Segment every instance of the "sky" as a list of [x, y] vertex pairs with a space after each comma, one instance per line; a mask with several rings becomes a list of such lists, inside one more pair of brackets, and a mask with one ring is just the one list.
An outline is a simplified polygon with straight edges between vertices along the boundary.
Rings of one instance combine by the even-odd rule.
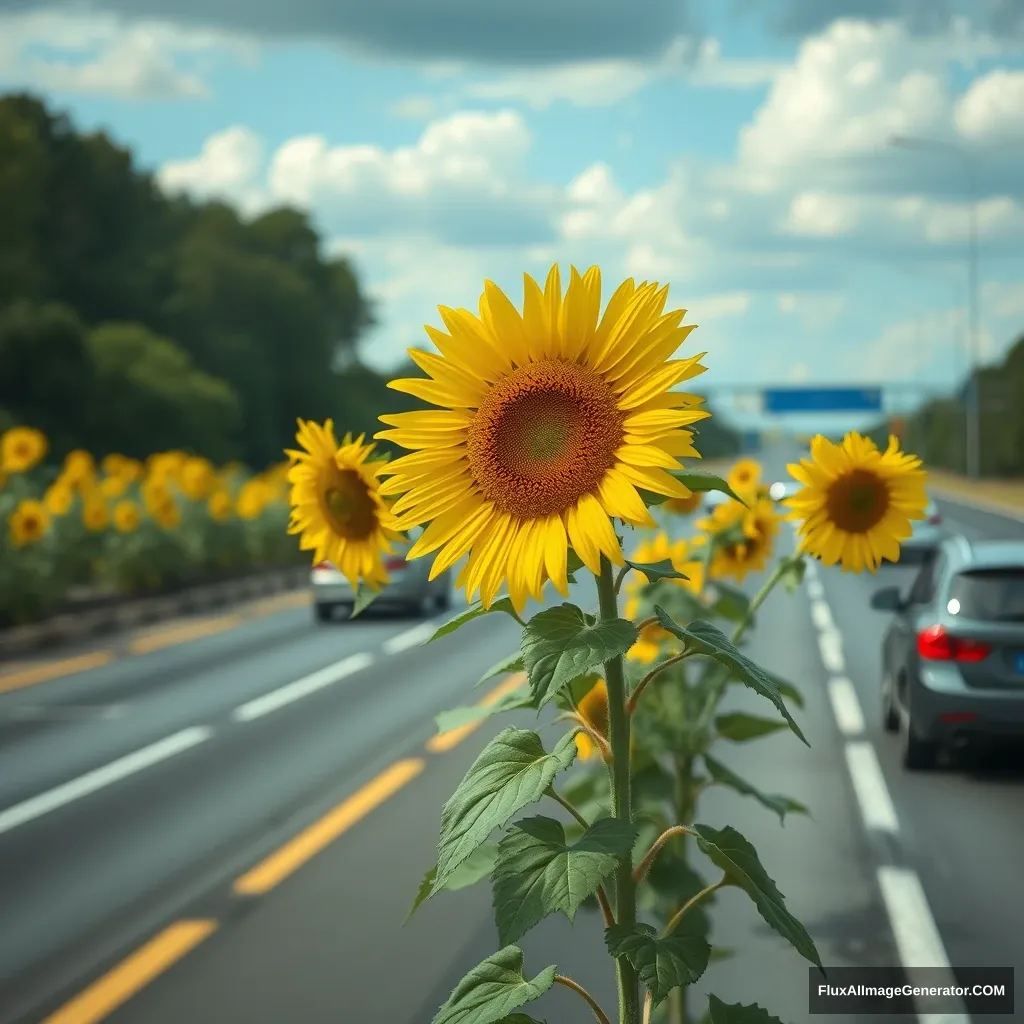
[[[437, 305], [476, 307], [484, 279], [494, 280], [521, 302], [523, 272], [543, 276], [551, 264], [601, 267], [607, 295], [625, 276], [670, 284], [669, 302], [698, 324], [684, 351], [707, 351], [704, 385], [718, 408], [741, 425], [759, 423], [758, 389], [787, 384], [886, 385], [887, 407], [895, 411], [954, 387], [974, 362], [994, 362], [1024, 329], [1024, 0], [373, 0], [95, 0], [71, 4], [0, 0], [0, 90], [34, 90], [85, 129], [105, 129], [170, 191], [230, 200], [251, 215], [284, 202], [310, 211], [329, 251], [349, 256], [377, 306], [379, 324], [362, 345], [365, 361], [383, 369], [396, 365], [407, 347], [428, 345], [423, 324], [439, 324]], [[977, 330], [971, 334], [968, 244], [972, 208], [977, 222]], [[919, 141], [894, 146], [895, 135]]]

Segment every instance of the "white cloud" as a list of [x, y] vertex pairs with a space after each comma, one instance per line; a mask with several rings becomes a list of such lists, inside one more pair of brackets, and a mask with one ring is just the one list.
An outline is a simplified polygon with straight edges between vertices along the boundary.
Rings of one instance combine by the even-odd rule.
[[957, 129], [961, 135], [973, 141], [1024, 139], [1024, 71], [1010, 71], [1002, 68], [998, 68], [974, 80], [965, 93], [957, 102], [954, 116]]
[[434, 97], [427, 95], [411, 95], [401, 99], [390, 107], [390, 112], [393, 116], [415, 120], [428, 120], [437, 114], [438, 104]]
[[148, 21], [129, 22], [117, 16], [55, 9], [16, 13], [0, 13], [0, 81], [23, 87], [73, 93], [101, 95], [133, 100], [194, 99], [207, 97], [208, 90], [199, 68], [185, 66], [201, 56], [208, 60], [229, 55], [236, 59], [251, 60], [255, 49], [243, 39], [208, 30], [190, 30], [167, 23]]
[[844, 294], [807, 292], [803, 293], [786, 292], [778, 295], [776, 302], [777, 309], [783, 314], [796, 316], [801, 320], [804, 330], [813, 333], [823, 332], [829, 329], [846, 307], [846, 298]]
[[856, 204], [842, 196], [814, 193], [803, 193], [793, 198], [782, 228], [785, 233], [807, 238], [834, 238], [851, 233], [858, 224]]
[[698, 320], [715, 320], [727, 317], [735, 317], [744, 315], [749, 311], [751, 303], [751, 294], [744, 292], [714, 294], [689, 300], [687, 304], [692, 317]]
[[1017, 321], [1017, 328], [1024, 327], [1024, 281], [987, 281], [982, 288], [981, 300], [985, 312], [990, 318]]
[[255, 212], [265, 206], [268, 200], [264, 190], [260, 188], [256, 180], [263, 161], [263, 143], [259, 136], [245, 126], [234, 126], [209, 138], [196, 158], [169, 162], [158, 171], [157, 179], [162, 188], [171, 193], [185, 192], [202, 199], [221, 199], [236, 202], [247, 213]]

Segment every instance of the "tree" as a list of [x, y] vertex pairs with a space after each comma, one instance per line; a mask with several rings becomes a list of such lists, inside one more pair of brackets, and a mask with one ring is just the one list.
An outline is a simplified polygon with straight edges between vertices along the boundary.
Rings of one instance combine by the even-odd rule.
[[188, 355], [170, 341], [156, 335], [140, 324], [111, 322], [94, 329], [88, 337], [88, 346], [95, 368], [96, 384], [86, 429], [95, 450], [101, 454], [114, 450], [139, 458], [160, 450], [183, 448], [222, 462], [238, 456], [238, 434], [241, 420], [239, 399], [228, 384], [197, 369]]

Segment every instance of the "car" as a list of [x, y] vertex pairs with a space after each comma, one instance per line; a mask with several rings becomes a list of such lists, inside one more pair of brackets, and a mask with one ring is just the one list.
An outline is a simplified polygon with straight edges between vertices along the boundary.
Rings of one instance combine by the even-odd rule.
[[[447, 570], [432, 581], [428, 579], [432, 558], [425, 558], [407, 561], [405, 557], [422, 530], [417, 529], [410, 532], [408, 541], [395, 545], [394, 555], [385, 556], [384, 564], [390, 579], [374, 602], [374, 607], [387, 608], [422, 616], [450, 609], [452, 597], [451, 570]], [[315, 620], [321, 623], [331, 622], [342, 610], [348, 618], [354, 605], [355, 594], [347, 579], [329, 562], [320, 562], [311, 570], [311, 582]]]
[[925, 558], [906, 594], [891, 586], [876, 591], [870, 605], [893, 616], [882, 641], [880, 694], [883, 728], [900, 736], [903, 765], [909, 770], [933, 767], [944, 749], [1004, 738], [1024, 742], [1024, 541], [1006, 540], [972, 542], [958, 534], [945, 537]]

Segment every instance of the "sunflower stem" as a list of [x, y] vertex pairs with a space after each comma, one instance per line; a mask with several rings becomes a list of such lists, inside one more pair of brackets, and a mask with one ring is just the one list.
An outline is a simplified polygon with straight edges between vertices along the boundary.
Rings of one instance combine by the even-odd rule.
[[[617, 656], [604, 664], [608, 700], [609, 739], [612, 752], [611, 768], [614, 816], [623, 821], [632, 822], [631, 797], [630, 720], [626, 710], [626, 694], [622, 656]], [[632, 850], [621, 856], [616, 873], [615, 890], [617, 923], [628, 930], [636, 925], [636, 887], [633, 877]], [[638, 975], [626, 956], [621, 956], [616, 959], [619, 1006], [619, 1024], [640, 1024], [640, 1005]], [[607, 558], [602, 556], [601, 571], [596, 580], [601, 621], [610, 621], [618, 618], [617, 598], [613, 568]]]
[[631, 567], [627, 564], [622, 567], [617, 574], [614, 583], [614, 592], [617, 596], [620, 593], [621, 587], [626, 576]]
[[751, 601], [744, 615], [735, 627], [732, 639], [733, 646], [738, 645], [746, 631], [753, 622], [756, 613], [775, 587], [783, 577], [790, 567], [791, 558], [781, 558], [771, 574]]

